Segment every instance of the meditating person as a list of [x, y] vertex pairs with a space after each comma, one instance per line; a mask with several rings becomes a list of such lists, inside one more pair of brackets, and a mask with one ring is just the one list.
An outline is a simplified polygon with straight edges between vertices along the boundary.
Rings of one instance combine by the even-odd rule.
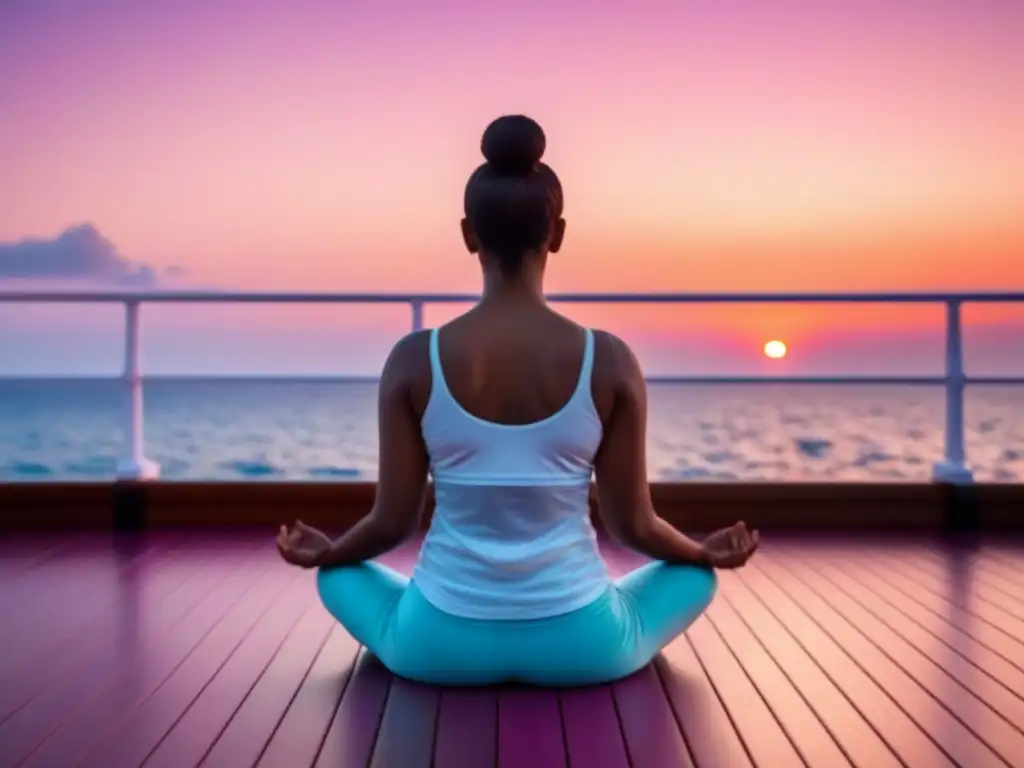
[[[658, 517], [650, 497], [645, 456], [647, 405], [644, 377], [631, 349], [613, 334], [587, 329], [552, 310], [544, 301], [543, 278], [548, 258], [560, 249], [565, 231], [562, 188], [556, 174], [541, 161], [546, 139], [539, 125], [523, 115], [495, 119], [482, 136], [483, 163], [471, 176], [465, 188], [462, 232], [468, 251], [478, 255], [483, 274], [484, 294], [477, 306], [440, 328], [412, 333], [397, 343], [384, 367], [379, 387], [379, 478], [373, 510], [337, 540], [301, 522], [279, 531], [277, 545], [283, 558], [296, 566], [319, 569], [317, 580], [322, 603], [343, 627], [396, 675], [433, 684], [476, 685], [510, 682], [552, 686], [596, 684], [637, 672], [704, 612], [716, 592], [715, 569], [742, 567], [756, 550], [759, 536], [740, 523], [695, 542]], [[599, 550], [587, 503], [592, 476], [596, 479], [600, 518], [612, 537], [653, 560], [620, 579], [612, 579]], [[420, 528], [429, 473], [437, 501], [411, 579], [372, 560], [400, 545]]]

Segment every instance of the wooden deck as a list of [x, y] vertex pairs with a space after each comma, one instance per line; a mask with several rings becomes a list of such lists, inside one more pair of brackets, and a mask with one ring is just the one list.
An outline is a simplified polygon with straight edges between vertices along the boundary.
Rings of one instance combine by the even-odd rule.
[[[436, 689], [392, 678], [331, 620], [316, 602], [312, 574], [279, 564], [268, 532], [149, 532], [125, 539], [102, 533], [7, 536], [0, 544], [0, 766], [127, 768], [366, 766], [465, 768], [574, 766], [620, 768], [779, 768], [812, 767], [913, 768], [1024, 766], [1024, 544], [1004, 537], [958, 547], [936, 540], [770, 538], [750, 568], [722, 576], [720, 593], [710, 611], [649, 669], [612, 685], [580, 690]], [[606, 556], [618, 572], [637, 564], [637, 557], [608, 546]], [[391, 563], [408, 567], [413, 549], [395, 554]]]

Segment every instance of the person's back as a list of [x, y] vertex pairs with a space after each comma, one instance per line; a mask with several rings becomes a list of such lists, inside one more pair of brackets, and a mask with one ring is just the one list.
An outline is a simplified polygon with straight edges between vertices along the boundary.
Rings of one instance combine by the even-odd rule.
[[486, 304], [429, 335], [430, 388], [421, 423], [435, 488], [435, 510], [413, 578], [431, 603], [454, 615], [492, 619], [539, 618], [569, 612], [592, 601], [608, 588], [609, 578], [589, 517], [589, 490], [603, 428], [591, 392], [595, 336], [534, 302], [491, 310]]
[[[481, 143], [487, 162], [476, 169], [466, 186], [462, 231], [469, 251], [478, 255], [484, 278], [484, 297], [474, 309], [439, 329], [411, 334], [396, 345], [385, 366], [379, 390], [380, 466], [376, 499], [371, 513], [336, 541], [302, 523], [280, 530], [278, 548], [288, 563], [319, 568], [318, 585], [325, 606], [351, 634], [397, 674], [427, 682], [468, 685], [516, 680], [545, 685], [602, 683], [637, 671], [702, 613], [715, 593], [714, 568], [742, 566], [757, 547], [757, 538], [740, 523], [696, 543], [661, 520], [652, 508], [646, 473], [646, 390], [641, 370], [629, 347], [611, 334], [587, 330], [552, 311], [544, 301], [543, 278], [548, 255], [560, 249], [565, 229], [561, 183], [541, 158], [546, 142], [540, 127], [528, 118], [513, 115], [492, 122]], [[608, 576], [588, 514], [591, 476], [596, 477], [600, 514], [608, 532], [654, 561], [613, 582]], [[420, 526], [428, 475], [434, 478], [436, 508], [412, 580], [370, 560], [399, 545]]]

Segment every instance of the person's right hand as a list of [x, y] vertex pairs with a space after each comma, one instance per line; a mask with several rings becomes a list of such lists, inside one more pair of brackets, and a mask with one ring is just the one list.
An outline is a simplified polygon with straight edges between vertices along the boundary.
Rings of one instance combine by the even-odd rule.
[[716, 531], [708, 536], [702, 544], [702, 550], [705, 562], [712, 568], [725, 569], [739, 568], [747, 562], [757, 549], [759, 542], [759, 531], [748, 531], [745, 523], [741, 521], [730, 527]]
[[304, 568], [312, 568], [326, 565], [332, 546], [332, 540], [324, 532], [297, 520], [290, 531], [284, 524], [280, 528], [276, 542], [279, 553], [286, 562]]

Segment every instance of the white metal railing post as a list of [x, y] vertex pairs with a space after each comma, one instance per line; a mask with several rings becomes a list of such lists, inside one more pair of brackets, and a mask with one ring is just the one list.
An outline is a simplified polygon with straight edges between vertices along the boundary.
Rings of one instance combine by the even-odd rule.
[[126, 300], [125, 305], [125, 348], [124, 367], [122, 379], [124, 388], [124, 430], [126, 449], [126, 456], [118, 463], [118, 478], [129, 480], [151, 480], [159, 477], [159, 465], [147, 459], [144, 452], [144, 432], [143, 387], [140, 362], [141, 328], [139, 313], [140, 306], [137, 300]]
[[964, 431], [964, 400], [966, 381], [963, 359], [961, 301], [957, 299], [946, 300], [945, 386], [945, 408], [946, 412], [945, 435], [945, 459], [935, 465], [933, 477], [938, 482], [957, 484], [970, 484], [973, 480], [973, 475], [966, 463]]
[[419, 299], [412, 299], [410, 303], [412, 318], [412, 331], [417, 332], [423, 330], [424, 326], [424, 302]]

